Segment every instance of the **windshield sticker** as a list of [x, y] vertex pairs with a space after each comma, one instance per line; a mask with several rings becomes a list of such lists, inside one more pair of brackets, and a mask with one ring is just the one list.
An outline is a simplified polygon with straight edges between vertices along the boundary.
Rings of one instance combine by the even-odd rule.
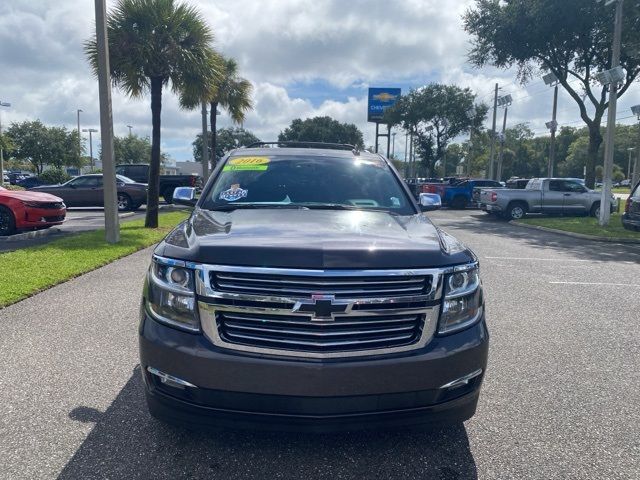
[[246, 198], [248, 194], [248, 190], [240, 188], [240, 184], [233, 184], [229, 189], [224, 191], [220, 193], [220, 199], [231, 202], [239, 200], [243, 198]]
[[271, 160], [267, 157], [240, 157], [236, 158], [230, 159], [223, 169], [223, 171], [266, 171]]

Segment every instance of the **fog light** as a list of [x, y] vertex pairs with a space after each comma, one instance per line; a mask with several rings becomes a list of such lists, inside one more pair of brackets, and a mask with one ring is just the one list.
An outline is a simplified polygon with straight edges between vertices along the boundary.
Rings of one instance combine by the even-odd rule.
[[472, 380], [477, 377], [481, 375], [483, 371], [482, 369], [479, 369], [469, 374], [452, 381], [439, 388], [442, 389], [450, 389], [459, 387], [467, 385]]
[[159, 370], [149, 366], [146, 370], [153, 375], [159, 378], [162, 383], [168, 386], [184, 390], [186, 386], [187, 387], [192, 388], [197, 388], [196, 386], [186, 381], [174, 376], [165, 373]]

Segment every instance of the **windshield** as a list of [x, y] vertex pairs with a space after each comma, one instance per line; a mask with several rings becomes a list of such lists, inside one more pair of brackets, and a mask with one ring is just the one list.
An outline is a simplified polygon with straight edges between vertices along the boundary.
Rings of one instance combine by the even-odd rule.
[[256, 157], [237, 156], [229, 159], [209, 190], [202, 207], [206, 209], [215, 209], [273, 207], [292, 208], [296, 207], [381, 210], [402, 215], [414, 214], [415, 210], [396, 177], [383, 159], [375, 157], [365, 158], [352, 158], [301, 156]]
[[136, 183], [136, 182], [128, 177], [121, 175], [116, 175], [117, 180], [118, 180], [124, 183]]

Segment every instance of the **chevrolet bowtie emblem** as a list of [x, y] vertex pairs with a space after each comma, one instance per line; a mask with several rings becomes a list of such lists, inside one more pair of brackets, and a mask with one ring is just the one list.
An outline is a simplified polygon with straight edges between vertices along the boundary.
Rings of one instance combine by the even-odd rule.
[[335, 314], [341, 314], [348, 313], [351, 309], [352, 305], [350, 302], [341, 300], [336, 300], [334, 295], [312, 295], [311, 300], [309, 301], [304, 300], [296, 302], [293, 308], [293, 313], [310, 313], [313, 320], [325, 321], [330, 320], [335, 320]]
[[383, 102], [389, 102], [396, 99], [398, 95], [393, 95], [389, 93], [385, 92], [381, 93], [373, 96], [374, 99]]

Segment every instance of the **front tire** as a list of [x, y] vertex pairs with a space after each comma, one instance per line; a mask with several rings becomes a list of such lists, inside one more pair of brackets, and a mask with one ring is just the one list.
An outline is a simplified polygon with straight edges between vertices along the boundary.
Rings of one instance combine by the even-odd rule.
[[465, 197], [461, 196], [455, 196], [451, 203], [451, 207], [452, 209], [461, 210], [466, 208], [467, 201]]
[[506, 214], [507, 219], [512, 220], [518, 220], [522, 219], [526, 216], [527, 210], [527, 206], [523, 203], [517, 202], [509, 205]]
[[168, 187], [163, 190], [162, 195], [163, 198], [167, 204], [172, 204], [173, 202], [173, 194], [176, 187]]
[[0, 236], [6, 236], [13, 235], [16, 231], [16, 225], [14, 216], [11, 210], [3, 206], [0, 206]]
[[599, 218], [600, 214], [600, 204], [599, 202], [595, 202], [591, 208], [590, 215], [595, 218]]
[[122, 212], [131, 210], [132, 206], [132, 201], [128, 194], [122, 193], [118, 193], [117, 200], [118, 210]]

